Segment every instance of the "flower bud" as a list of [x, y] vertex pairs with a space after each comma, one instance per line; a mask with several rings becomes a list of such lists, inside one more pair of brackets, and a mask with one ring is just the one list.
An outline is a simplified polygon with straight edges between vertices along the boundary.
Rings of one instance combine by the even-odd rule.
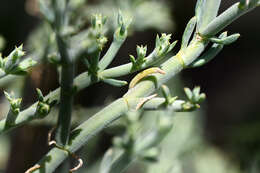
[[35, 65], [36, 64], [38, 63], [30, 58], [28, 58], [26, 59], [20, 63], [19, 64], [19, 65], [9, 72], [10, 74], [21, 75], [26, 74], [28, 70], [29, 69]]
[[50, 111], [50, 105], [47, 104], [43, 102], [38, 102], [36, 110], [38, 116], [42, 118], [46, 116]]
[[16, 115], [18, 115], [20, 111], [20, 108], [22, 100], [21, 98], [15, 98], [12, 92], [11, 94], [10, 94], [6, 92], [4, 92], [5, 96], [8, 100], [10, 103], [10, 108], [12, 112]]
[[155, 50], [156, 49], [157, 56], [163, 56], [165, 55], [172, 50], [175, 46], [177, 42], [178, 41], [176, 41], [172, 43], [170, 43], [171, 35], [171, 34], [166, 35], [168, 34], [163, 33], [160, 38], [157, 34], [156, 41], [156, 43], [155, 48], [156, 46]]
[[25, 52], [21, 49], [23, 49], [23, 45], [22, 45], [17, 48], [16, 46], [15, 50], [12, 51], [3, 61], [3, 63], [4, 69], [6, 73], [10, 73], [18, 64], [21, 57], [25, 55]]
[[142, 46], [137, 46], [137, 48], [136, 49], [138, 58], [145, 58], [147, 50], [147, 46], [144, 46], [140, 45]]

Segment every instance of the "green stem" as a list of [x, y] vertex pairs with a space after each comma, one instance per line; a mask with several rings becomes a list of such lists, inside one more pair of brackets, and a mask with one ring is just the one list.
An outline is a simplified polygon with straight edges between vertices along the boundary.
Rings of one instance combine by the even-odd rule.
[[[15, 128], [25, 124], [28, 122], [38, 118], [39, 117], [35, 116], [36, 108], [37, 103], [35, 103], [28, 108], [20, 112], [13, 126], [8, 128], [4, 128], [5, 126], [5, 119], [1, 120], [0, 123], [0, 134], [7, 132]], [[108, 78], [117, 77], [133, 73], [133, 71], [131, 71], [132, 67], [132, 63], [129, 63], [122, 65], [112, 68], [102, 71], [104, 72], [100, 72], [101, 77], [106, 77]], [[90, 85], [94, 83], [91, 79], [91, 77], [88, 72], [84, 72], [76, 77], [74, 80], [74, 88], [77, 93]], [[53, 91], [43, 98], [46, 99], [44, 100], [50, 99], [50, 101], [56, 100], [59, 101], [60, 99], [60, 92], [61, 88], [57, 88], [57, 89]], [[154, 52], [147, 57], [147, 63], [141, 68], [145, 68], [148, 67], [157, 59], [154, 55]], [[16, 76], [10, 75], [8, 75], [0, 80], [1, 85], [2, 84], [7, 83], [12, 81], [10, 80], [16, 79]]]
[[146, 150], [156, 146], [161, 143], [161, 142], [167, 135], [170, 131], [172, 126], [170, 126], [162, 133], [161, 134], [160, 129], [156, 129], [152, 130], [145, 134], [140, 136], [139, 137], [134, 144], [134, 149], [133, 153], [130, 153], [126, 150], [116, 153], [117, 154], [113, 157], [117, 158], [114, 160], [113, 161], [110, 168], [108, 169], [106, 173], [120, 173], [124, 171], [124, 170], [128, 168], [128, 166], [140, 157], [140, 154]]
[[[100, 76], [104, 77], [105, 78], [113, 78], [120, 77], [125, 75], [130, 74], [134, 72], [132, 69], [133, 65], [132, 63], [129, 63], [122, 65], [105, 70], [101, 72], [100, 71]], [[161, 57], [157, 57], [155, 51], [153, 51], [148, 57], [147, 55], [146, 61], [142, 66], [140, 70], [148, 67], [154, 64], [163, 58]]]
[[[67, 147], [66, 148], [72, 152], [74, 152], [80, 148], [80, 146], [84, 145], [85, 142], [92, 137], [97, 133], [104, 128], [109, 124], [120, 117], [121, 115], [129, 110], [128, 105], [125, 100], [122, 98], [115, 101], [111, 104], [96, 114], [92, 117], [88, 119], [88, 123], [84, 123], [74, 130], [73, 130], [70, 141]], [[39, 173], [43, 171], [45, 173], [52, 173], [57, 167], [68, 155], [62, 150], [56, 149], [58, 148], [53, 148], [40, 162], [39, 164], [42, 165], [40, 169], [33, 172], [37, 172]]]
[[[89, 139], [100, 131], [109, 124], [117, 119], [129, 110], [129, 108], [136, 107], [136, 102], [133, 106], [128, 100], [129, 99], [137, 97], [144, 97], [154, 92], [157, 87], [154, 82], [155, 81], [145, 80], [136, 85], [136, 86], [127, 92], [124, 97], [117, 100], [96, 114], [72, 131], [71, 138], [69, 143], [66, 147], [69, 151], [74, 152], [86, 143]], [[162, 69], [167, 73], [164, 75], [154, 75], [157, 81], [157, 86], [159, 86], [167, 81], [183, 69], [183, 65], [179, 59], [174, 56], [162, 64]], [[45, 173], [49, 173], [53, 172], [60, 163], [66, 158], [65, 155], [61, 156], [61, 152], [57, 152], [57, 150], [52, 150], [40, 161], [39, 165], [44, 165], [40, 169], [35, 171], [40, 173], [44, 169]], [[198, 41], [190, 45], [182, 55], [183, 60], [187, 66], [196, 59], [205, 48], [205, 42]], [[46, 159], [52, 157], [54, 154], [55, 158], [59, 154], [59, 160], [55, 159], [50, 159], [50, 161], [46, 162]]]
[[[241, 9], [239, 7], [239, 3], [236, 3], [228, 9], [222, 14], [220, 15], [211, 22], [201, 33], [203, 35], [214, 35], [223, 29], [229, 24], [236, 19], [245, 13], [248, 12], [258, 5], [256, 5], [248, 9], [247, 8]], [[17, 118], [16, 123], [12, 128], [8, 129], [4, 129], [4, 124], [5, 120], [1, 120], [0, 123], [0, 134], [15, 127], [19, 126], [23, 124], [36, 118], [34, 115], [35, 111], [36, 103], [27, 109], [21, 112]], [[132, 73], [131, 68], [132, 70], [132, 63], [128, 63], [123, 65], [105, 70], [103, 72], [99, 72], [101, 76], [107, 78], [112, 78], [121, 76]], [[79, 91], [85, 88], [91, 84], [90, 76], [89, 76], [87, 72], [85, 72], [76, 77], [74, 81], [74, 85], [76, 86], [77, 91]], [[57, 89], [46, 96], [45, 99], [49, 98], [52, 100], [56, 99], [57, 101], [59, 96], [60, 88]], [[152, 65], [150, 64], [155, 58], [154, 54], [153, 53], [148, 56], [147, 60], [147, 64]], [[139, 91], [141, 92], [146, 89], [143, 85], [141, 90], [137, 89], [139, 90], [138, 91], [136, 95], [138, 95]], [[180, 69], [176, 68], [174, 72], [178, 72]], [[171, 62], [171, 64], [175, 66], [175, 64]], [[151, 82], [150, 86], [151, 85], [155, 85]], [[150, 81], [146, 81], [147, 84]], [[151, 93], [151, 89], [149, 93]], [[145, 66], [146, 67], [149, 65]], [[3, 78], [4, 79], [7, 77]]]
[[[72, 136], [71, 143], [66, 147], [69, 151], [74, 152], [86, 143], [90, 138], [101, 130], [106, 126], [121, 116], [129, 110], [128, 107], [131, 107], [128, 102], [126, 102], [129, 98], [144, 97], [150, 94], [155, 91], [155, 89], [167, 81], [179, 72], [186, 66], [190, 64], [205, 50], [207, 43], [200, 40], [194, 40], [185, 50], [180, 52], [175, 56], [163, 63], [161, 67], [166, 73], [165, 75], [157, 74], [153, 75], [156, 82], [149, 80], [145, 80], [141, 82], [131, 89], [125, 94], [123, 98], [119, 99], [108, 106], [99, 112], [72, 131]], [[40, 164], [43, 165], [40, 169], [35, 171], [39, 173], [43, 170], [47, 173], [53, 172], [60, 163], [62, 163], [66, 156], [62, 155], [61, 152], [57, 152], [57, 150], [53, 149], [40, 161]], [[227, 17], [221, 17], [223, 21], [219, 20], [219, 17], [215, 19], [218, 24], [216, 25], [209, 24], [210, 27], [207, 27], [210, 31], [205, 30], [202, 34], [208, 35], [209, 34], [213, 34], [218, 32], [230, 23], [241, 15], [241, 13], [232, 13], [234, 7], [230, 7], [231, 12], [225, 12], [226, 14], [230, 13], [233, 18]], [[46, 157], [51, 157], [53, 156], [59, 156], [59, 159], [51, 159], [46, 163]], [[127, 65], [125, 65], [125, 68], [128, 68]]]
[[99, 63], [99, 68], [101, 71], [107, 68], [107, 67], [112, 61], [115, 57], [125, 40], [126, 39], [121, 40], [114, 38], [113, 42], [112, 43], [104, 56]]
[[18, 115], [19, 114], [15, 113], [10, 109], [7, 116], [5, 124], [5, 127], [3, 128], [8, 128], [12, 126], [15, 122], [16, 119]]
[[73, 99], [74, 95], [73, 90], [74, 68], [74, 63], [71, 59], [68, 54], [66, 43], [62, 39], [60, 36], [57, 36], [57, 40], [59, 51], [61, 55], [62, 66], [61, 79], [61, 89], [60, 100], [59, 113], [57, 126], [56, 139], [57, 143], [62, 146], [65, 146], [67, 143], [70, 131], [71, 118], [73, 103]]
[[257, 7], [257, 5], [251, 6], [253, 7], [248, 7], [240, 8], [239, 3], [237, 3], [233, 5], [221, 14], [209, 23], [208, 26], [203, 29], [200, 33], [201, 34], [208, 37], [213, 36], [222, 30], [227, 26], [233, 22], [235, 20], [244, 14], [252, 10]]

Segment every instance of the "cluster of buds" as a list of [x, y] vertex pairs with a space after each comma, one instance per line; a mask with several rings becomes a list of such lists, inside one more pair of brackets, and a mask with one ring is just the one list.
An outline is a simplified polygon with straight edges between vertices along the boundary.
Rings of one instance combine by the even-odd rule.
[[132, 71], [136, 71], [141, 69], [142, 66], [146, 61], [147, 46], [144, 46], [140, 45], [142, 46], [137, 46], [136, 50], [137, 52], [137, 58], [136, 58], [132, 55], [130, 55], [130, 60], [132, 63]]
[[176, 101], [178, 97], [177, 96], [173, 97], [172, 97], [169, 89], [166, 85], [162, 85], [161, 87], [162, 89], [162, 93], [165, 99], [165, 105], [168, 106], [174, 103], [174, 101]]
[[184, 88], [185, 93], [188, 99], [189, 100], [182, 105], [185, 112], [186, 111], [192, 111], [196, 109], [200, 108], [200, 105], [198, 105], [206, 99], [206, 97], [205, 93], [200, 93], [200, 87], [196, 87], [192, 90], [191, 90], [188, 88]]
[[13, 93], [10, 94], [6, 92], [4, 92], [5, 96], [9, 102], [10, 104], [10, 109], [14, 115], [18, 115], [20, 113], [20, 109], [22, 100], [22, 98], [15, 98]]
[[45, 100], [44, 99], [43, 95], [40, 89], [36, 88], [38, 89], [36, 89], [39, 102], [38, 102], [36, 110], [36, 116], [40, 117], [38, 118], [43, 118], [47, 115], [48, 115], [51, 110], [51, 109], [57, 102], [56, 100], [50, 101], [49, 99]]
[[121, 11], [119, 11], [117, 20], [118, 26], [114, 35], [114, 39], [118, 40], [119, 41], [124, 41], [126, 39], [127, 35], [127, 30], [131, 22], [131, 19], [128, 18], [122, 15]]
[[174, 43], [170, 43], [171, 38], [171, 34], [166, 35], [168, 34], [163, 33], [160, 38], [158, 34], [156, 37], [156, 41], [155, 48], [157, 56], [158, 57], [164, 56], [172, 50], [175, 46], [177, 42], [177, 41], [172, 42]]
[[90, 36], [94, 38], [96, 42], [97, 46], [99, 50], [102, 50], [104, 46], [107, 42], [108, 41], [104, 34], [106, 30], [104, 26], [107, 20], [107, 17], [103, 16], [100, 14], [94, 14], [96, 15], [92, 15], [91, 20], [91, 32]]
[[36, 64], [36, 61], [35, 61], [30, 58], [24, 59], [26, 60], [21, 61], [21, 57], [25, 55], [25, 51], [24, 53], [23, 48], [22, 44], [19, 48], [16, 47], [15, 50], [10, 53], [6, 58], [2, 58], [1, 54], [0, 57], [0, 67], [2, 71], [3, 71], [7, 74], [22, 75], [27, 73], [27, 70]]

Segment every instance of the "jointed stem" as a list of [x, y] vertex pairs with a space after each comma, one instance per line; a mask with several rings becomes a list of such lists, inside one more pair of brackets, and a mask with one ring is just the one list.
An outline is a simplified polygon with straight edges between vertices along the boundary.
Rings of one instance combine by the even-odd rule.
[[[105, 108], [96, 114], [72, 131], [71, 138], [68, 145], [66, 147], [69, 151], [74, 152], [86, 143], [92, 136], [96, 134], [105, 127], [109, 124], [117, 119], [132, 108], [136, 107], [138, 103], [129, 101], [133, 98], [140, 97], [144, 97], [152, 93], [156, 88], [154, 81], [146, 80], [139, 83], [133, 88], [126, 93], [124, 97], [119, 99], [115, 101]], [[159, 74], [154, 76], [158, 81], [157, 85], [159, 86], [167, 81], [176, 74], [184, 68], [177, 58], [173, 57], [166, 61], [161, 68], [167, 73], [164, 75]], [[44, 165], [45, 173], [49, 173], [53, 172], [56, 168], [66, 157], [62, 152], [52, 149], [40, 162], [41, 165]], [[204, 49], [205, 47], [205, 43], [198, 41], [189, 46], [185, 52], [182, 57], [186, 65], [190, 64], [193, 60], [197, 58]], [[54, 156], [59, 156], [59, 159], [53, 159], [47, 162], [46, 159]], [[35, 172], [41, 171], [41, 168]]]
[[60, 100], [59, 115], [58, 119], [57, 130], [56, 139], [59, 144], [60, 145], [65, 146], [67, 143], [68, 138], [70, 130], [71, 117], [73, 104], [73, 99], [74, 95], [73, 90], [74, 68], [74, 62], [70, 60], [65, 43], [60, 39], [62, 38], [57, 37], [58, 42], [59, 50], [61, 53], [62, 58], [62, 62], [61, 83], [61, 91]]

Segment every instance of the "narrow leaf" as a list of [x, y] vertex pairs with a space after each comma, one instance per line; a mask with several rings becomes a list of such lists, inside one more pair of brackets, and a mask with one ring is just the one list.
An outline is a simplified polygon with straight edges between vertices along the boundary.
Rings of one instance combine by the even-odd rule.
[[204, 28], [217, 16], [221, 1], [222, 0], [199, 0], [201, 1], [197, 2], [196, 11], [196, 15], [198, 15], [198, 19], [197, 30], [199, 32]]
[[178, 41], [177, 40], [175, 41], [170, 45], [168, 50], [167, 51], [168, 54], [176, 45]]
[[126, 81], [124, 81], [113, 79], [103, 79], [104, 82], [113, 86], [120, 87], [124, 86], [128, 84]]
[[200, 87], [195, 87], [193, 90], [193, 96], [192, 100], [193, 102], [197, 102], [199, 100], [200, 92]]
[[205, 0], [197, 0], [195, 11], [195, 15], [197, 19], [197, 29], [201, 26], [202, 18], [202, 10], [205, 4]]
[[[214, 43], [216, 44], [213, 44], [209, 50], [204, 53], [201, 57], [190, 65], [191, 68], [199, 67], [206, 64], [216, 57], [219, 53], [223, 49], [224, 45], [218, 44]], [[221, 39], [227, 37], [227, 32], [225, 32], [223, 33], [218, 37]]]
[[232, 35], [231, 35], [227, 37], [221, 39], [215, 38], [210, 38], [209, 40], [214, 43], [225, 45], [228, 45], [236, 41], [240, 36], [240, 34], [234, 34]]
[[185, 93], [188, 99], [191, 100], [193, 95], [192, 91], [188, 88], [184, 88]]
[[165, 85], [163, 85], [161, 86], [162, 90], [162, 93], [165, 99], [166, 99], [166, 103], [169, 104], [170, 102], [171, 96], [169, 88]]
[[197, 20], [196, 17], [192, 17], [194, 18], [191, 18], [187, 25], [183, 35], [182, 40], [181, 49], [183, 49], [187, 47], [190, 39], [194, 30], [196, 23]]

